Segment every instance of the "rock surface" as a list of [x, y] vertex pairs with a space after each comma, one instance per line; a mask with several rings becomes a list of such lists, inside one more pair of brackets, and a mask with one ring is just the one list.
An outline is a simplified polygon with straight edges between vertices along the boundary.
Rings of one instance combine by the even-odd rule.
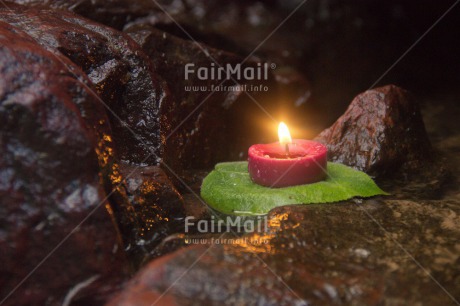
[[[269, 215], [270, 232], [265, 233], [245, 234], [246, 240], [237, 241], [233, 234], [224, 234], [220, 243], [216, 244], [217, 233], [211, 238], [207, 235], [176, 235], [168, 237], [158, 249], [166, 253], [175, 252], [153, 261], [141, 270], [108, 305], [149, 305], [153, 303], [172, 305], [233, 305], [238, 303], [272, 305], [410, 305], [453, 304], [460, 299], [460, 280], [458, 267], [460, 246], [458, 242], [460, 237], [459, 220], [460, 208], [458, 192], [458, 177], [459, 160], [451, 151], [459, 147], [458, 124], [454, 119], [459, 113], [447, 106], [440, 112], [429, 109], [428, 130], [444, 154], [448, 154], [447, 165], [455, 171], [448, 186], [432, 186], [432, 182], [401, 181], [387, 181], [395, 191], [392, 196], [365, 200], [358, 200], [326, 205], [295, 205], [275, 209]], [[449, 131], [445, 140], [444, 128]], [[455, 104], [456, 98], [452, 96], [451, 101]], [[423, 188], [430, 190], [420, 194]], [[447, 122], [443, 118], [453, 119]]]
[[[151, 154], [145, 145], [130, 133], [120, 122], [119, 116], [132, 118], [131, 124], [138, 126], [138, 119], [142, 122], [142, 117], [150, 118], [150, 129], [143, 130], [141, 137], [147, 138], [153, 134], [157, 135], [157, 140], [152, 136], [152, 147], [160, 148], [159, 139], [158, 117], [153, 118], [149, 112], [142, 114], [139, 108], [145, 107], [149, 111], [158, 112], [155, 105], [141, 103], [143, 98], [151, 102], [155, 97], [152, 90], [153, 80], [144, 64], [142, 55], [136, 55], [140, 51], [138, 46], [126, 36], [104, 26], [95, 24], [67, 12], [56, 12], [45, 9], [29, 9], [19, 6], [13, 6], [10, 10], [0, 9], [0, 18], [25, 31], [30, 37], [52, 53], [53, 60], [61, 63], [67, 69], [63, 71], [80, 81], [80, 87], [68, 87], [68, 91], [77, 95], [92, 95], [91, 99], [74, 98], [74, 103], [78, 108], [86, 126], [94, 134], [96, 143], [95, 150], [97, 154], [102, 183], [125, 245], [138, 244], [143, 228], [127, 197], [125, 187], [122, 183], [122, 177], [119, 170], [117, 148], [122, 151], [122, 158], [138, 160], [142, 159], [145, 162], [158, 163], [158, 158], [154, 155], [146, 161], [145, 157]], [[110, 123], [115, 127], [115, 140]], [[111, 115], [111, 123], [107, 114]]]
[[[447, 181], [437, 155], [433, 157], [418, 113], [403, 90], [387, 88], [366, 92], [356, 111], [366, 111], [365, 101], [385, 104], [378, 114], [358, 116], [349, 122], [364, 122], [370, 129], [354, 126], [352, 131], [337, 127], [349, 140], [343, 143], [331, 133], [334, 152], [353, 163], [353, 157], [340, 150], [340, 144], [362, 157], [355, 166], [369, 167], [370, 174], [387, 176], [400, 171], [408, 177], [385, 181], [384, 189], [394, 195], [390, 198], [342, 203], [332, 205], [290, 206], [272, 211], [269, 234], [246, 234], [253, 242], [241, 241], [228, 245], [190, 246], [196, 237], [210, 243], [209, 235], [166, 235], [179, 227], [185, 201], [186, 214], [209, 219], [207, 207], [192, 194], [179, 195], [161, 169], [146, 165], [130, 174], [147, 153], [112, 117], [116, 138], [111, 132], [106, 116], [85, 86], [76, 82], [76, 76], [90, 87], [93, 81], [97, 93], [141, 132], [146, 121], [153, 128], [144, 135], [161, 154], [167, 137], [182, 120], [191, 120], [166, 147], [168, 162], [175, 169], [212, 166], [215, 160], [243, 158], [248, 144], [268, 142], [273, 139], [254, 139], [254, 135], [270, 135], [267, 131], [253, 128], [262, 125], [256, 114], [267, 117], [252, 101], [242, 103], [221, 92], [211, 105], [198, 110], [196, 117], [186, 115], [205, 98], [199, 93], [184, 101], [182, 67], [187, 62], [209, 64], [196, 46], [150, 1], [53, 1], [45, 1], [48, 6], [68, 9], [120, 29], [127, 23], [145, 15], [132, 24], [150, 24], [157, 28], [128, 28], [128, 33], [144, 46], [155, 67], [147, 68], [149, 60], [128, 36], [71, 14], [42, 9], [32, 10], [13, 8], [19, 17], [3, 9], [3, 18], [26, 31], [62, 61], [63, 65], [17, 29], [9, 28], [0, 37], [0, 65], [5, 64], [0, 81], [0, 150], [0, 258], [7, 266], [0, 268], [0, 298], [47, 253], [46, 247], [57, 245], [65, 232], [71, 232], [71, 222], [83, 218], [95, 202], [104, 196], [97, 174], [97, 158], [106, 191], [125, 177], [129, 182], [110, 198], [113, 214], [116, 202], [129, 211], [132, 203], [140, 218], [121, 221], [143, 233], [129, 241], [148, 253], [147, 259], [182, 249], [148, 264], [111, 303], [117, 305], [167, 304], [194, 305], [212, 304], [313, 305], [450, 304], [453, 298], [460, 299], [459, 258], [459, 168], [459, 135], [453, 132], [451, 122], [458, 122], [455, 109], [458, 98], [440, 116], [444, 119], [434, 134], [453, 174]], [[389, 42], [411, 41], [403, 35], [392, 36], [408, 18], [407, 5], [372, 5], [373, 14], [364, 3], [356, 10], [350, 2], [313, 1], [305, 15], [285, 24], [256, 52], [280, 63], [286, 63], [302, 70], [276, 70], [275, 76], [283, 96], [292, 101], [277, 101], [283, 112], [267, 107], [268, 112], [277, 116], [288, 109], [308, 132], [310, 122], [325, 124], [341, 113], [347, 96], [368, 85], [369, 78], [376, 79], [401, 51]], [[74, 303], [84, 305], [101, 304], [121, 281], [118, 273], [124, 262], [117, 256], [108, 256], [117, 236], [104, 210], [98, 211], [5, 303], [14, 305]], [[222, 61], [241, 59], [277, 26], [300, 1], [259, 1], [215, 3], [198, 0], [158, 1], [212, 54]], [[437, 65], [437, 74], [420, 60], [411, 69], [396, 69], [397, 79], [422, 79], [424, 89], [438, 86], [428, 78], [450, 78], [455, 85], [458, 70], [451, 56], [445, 56], [447, 65]], [[152, 83], [166, 102], [157, 109], [148, 103], [139, 107], [128, 102], [127, 96], [136, 98], [134, 88], [152, 88]], [[305, 117], [292, 103], [307, 104], [310, 86], [301, 73], [313, 71], [312, 96], [321, 88], [328, 94]], [[177, 185], [182, 193], [199, 190], [202, 171], [183, 171]], [[86, 187], [95, 188], [95, 198], [83, 192], [81, 205], [76, 205], [73, 191]], [[157, 75], [161, 70], [178, 100], [168, 99], [167, 90]], [[368, 137], [364, 143], [355, 144], [351, 135], [363, 132], [368, 136], [383, 135], [382, 139]], [[116, 148], [121, 150], [124, 159], [135, 163], [117, 166]], [[427, 48], [419, 48], [430, 61], [439, 43]], [[17, 43], [26, 45], [26, 52], [8, 52]], [[359, 151], [362, 146], [370, 148], [377, 144], [379, 152]], [[12, 1], [42, 6], [42, 1], [18, 0]], [[8, 78], [16, 70], [25, 71], [12, 81]], [[37, 93], [55, 98], [36, 101]], [[268, 243], [255, 246], [255, 239], [267, 239]], [[144, 109], [151, 111], [152, 117], [142, 119]], [[145, 244], [157, 244], [161, 238], [162, 242], [152, 251]], [[400, 120], [408, 132], [390, 121]], [[15, 56], [20, 66], [11, 65], [10, 57]], [[452, 31], [447, 31], [445, 40], [451, 42]], [[372, 65], [372, 53], [381, 65]], [[435, 107], [427, 112], [434, 115], [439, 110]], [[404, 103], [387, 103], [387, 98]], [[355, 42], [361, 38], [365, 48]], [[52, 103], [45, 111], [39, 107]], [[230, 50], [239, 56], [216, 49]], [[7, 26], [0, 22], [1, 32]], [[230, 233], [222, 238], [235, 238]]]
[[162, 79], [153, 71], [149, 61], [138, 45], [126, 35], [115, 30], [68, 12], [55, 10], [34, 8], [10, 5], [9, 9], [0, 8], [0, 19], [21, 29], [31, 36], [41, 45], [53, 53], [67, 57], [84, 71], [94, 85], [100, 98], [98, 102], [104, 105], [111, 121], [116, 147], [121, 159], [131, 162], [154, 165], [158, 163], [162, 155], [162, 133], [166, 135], [168, 131], [162, 131], [160, 126], [166, 126], [161, 120], [162, 107], [168, 107], [171, 103], [168, 88]]
[[[140, 44], [151, 60], [156, 71], [166, 80], [170, 87], [176, 104], [172, 104], [164, 113], [166, 120], [171, 132], [165, 136], [165, 145], [164, 161], [167, 166], [177, 171], [189, 168], [210, 168], [217, 162], [237, 158], [239, 153], [247, 151], [247, 143], [256, 136], [254, 117], [247, 114], [262, 113], [258, 108], [257, 103], [263, 108], [269, 110], [273, 100], [267, 96], [276, 93], [276, 86], [273, 82], [269, 67], [263, 69], [263, 63], [250, 60], [241, 65], [241, 69], [252, 68], [259, 69], [262, 78], [258, 79], [255, 71], [254, 80], [246, 80], [242, 77], [236, 84], [233, 79], [227, 80], [224, 73], [219, 79], [217, 69], [221, 66], [228, 66], [237, 67], [244, 59], [232, 53], [212, 48], [206, 45], [183, 39], [161, 31], [147, 25], [136, 25], [126, 30], [129, 35]], [[247, 89], [250, 97], [241, 90], [228, 88], [237, 84], [256, 87], [257, 90]], [[200, 75], [199, 68], [206, 69], [208, 76]], [[186, 74], [186, 65], [192, 65], [188, 68], [191, 72]], [[268, 91], [260, 90], [261, 86], [266, 87]]]
[[137, 216], [139, 224], [139, 240], [134, 243], [139, 247], [146, 247], [145, 252], [149, 252], [152, 246], [157, 245], [160, 241], [173, 232], [177, 232], [182, 230], [182, 221], [185, 216], [185, 211], [184, 202], [182, 197], [175, 188], [163, 170], [157, 166], [150, 166], [140, 167], [122, 163], [120, 166], [120, 173], [125, 180], [126, 190], [129, 202], [132, 204]]
[[400, 170], [408, 172], [413, 171], [432, 161], [432, 149], [425, 128], [418, 104], [408, 92], [393, 85], [369, 90], [357, 96], [352, 102], [345, 113], [329, 128], [320, 133], [315, 139], [328, 146], [328, 159], [334, 162], [342, 163], [376, 176], [391, 175]]
[[[123, 271], [124, 257], [118, 250], [117, 232], [106, 209], [110, 210], [100, 181], [96, 149], [99, 143], [89, 119], [98, 113], [84, 114], [84, 106], [94, 105], [97, 99], [77, 78], [84, 79], [84, 75], [76, 66], [70, 73], [66, 66], [19, 29], [0, 21], [0, 122], [0, 251], [0, 296], [5, 305], [24, 305], [37, 304], [60, 305], [66, 299], [91, 301], [95, 303], [103, 301], [120, 280]], [[87, 285], [73, 293], [72, 288], [85, 280]]]
[[[248, 239], [232, 244], [212, 244], [210, 238], [207, 245], [190, 246], [151, 263], [143, 269], [109, 305], [149, 305], [153, 303], [173, 305], [224, 305], [247, 304], [282, 305], [378, 305], [385, 303], [394, 305], [411, 304], [449, 304], [453, 301], [443, 289], [453, 296], [459, 298], [458, 260], [460, 232], [457, 225], [460, 211], [457, 203], [432, 201], [419, 202], [387, 200], [365, 200], [367, 201], [325, 205], [289, 206], [273, 210], [269, 217], [270, 231], [266, 234], [255, 234], [243, 236]], [[203, 239], [184, 239], [188, 244], [203, 243]], [[231, 233], [221, 238], [237, 240]]]
[[155, 10], [155, 5], [153, 1], [145, 0], [138, 0], [129, 2], [125, 0], [113, 0], [109, 1], [101, 0], [51, 0], [46, 2], [39, 0], [6, 0], [5, 3], [13, 3], [24, 4], [30, 7], [48, 7], [54, 9], [71, 11], [85, 17], [110, 26], [117, 29], [122, 29], [125, 24], [136, 19], [137, 18], [142, 17]]

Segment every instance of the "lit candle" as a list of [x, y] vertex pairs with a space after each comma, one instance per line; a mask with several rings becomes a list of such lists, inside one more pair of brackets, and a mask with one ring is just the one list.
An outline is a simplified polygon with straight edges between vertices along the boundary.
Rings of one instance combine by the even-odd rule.
[[322, 180], [326, 177], [327, 161], [327, 148], [323, 144], [314, 141], [299, 139], [292, 140], [287, 126], [281, 121], [278, 130], [279, 142], [267, 144], [257, 144], [250, 147], [248, 153], [248, 169], [251, 179], [258, 184], [269, 187], [282, 187], [306, 184], [317, 182]]

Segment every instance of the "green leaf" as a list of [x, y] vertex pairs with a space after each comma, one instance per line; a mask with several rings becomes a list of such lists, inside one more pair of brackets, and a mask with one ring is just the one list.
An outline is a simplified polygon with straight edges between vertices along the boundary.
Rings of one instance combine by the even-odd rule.
[[216, 165], [214, 170], [204, 179], [201, 188], [201, 197], [215, 210], [228, 214], [265, 214], [275, 207], [292, 204], [328, 203], [341, 201], [356, 197], [368, 197], [387, 194], [379, 188], [367, 174], [341, 164], [328, 162], [328, 176], [326, 180], [317, 183], [280, 188], [269, 188], [254, 183], [250, 178], [247, 168], [247, 162], [224, 162]]

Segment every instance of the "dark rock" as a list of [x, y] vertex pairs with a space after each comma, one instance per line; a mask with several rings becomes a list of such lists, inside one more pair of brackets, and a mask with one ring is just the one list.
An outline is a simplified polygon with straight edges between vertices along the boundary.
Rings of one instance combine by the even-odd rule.
[[[312, 85], [312, 95], [304, 119], [303, 128], [315, 135], [335, 121], [344, 111], [353, 97], [364, 89], [375, 86], [374, 82], [380, 80], [379, 84], [395, 83], [418, 94], [424, 92], [447, 92], [459, 83], [460, 62], [454, 57], [460, 50], [460, 44], [450, 38], [453, 31], [460, 31], [459, 20], [452, 15], [447, 16], [437, 34], [424, 38], [423, 47], [414, 50], [381, 80], [382, 75], [406, 50], [409, 42], [413, 42], [433, 24], [449, 7], [447, 3], [441, 6], [427, 0], [422, 2], [400, 1], [369, 3], [352, 0], [342, 1], [336, 0], [284, 1], [233, 1], [217, 2], [202, 0], [188, 0], [176, 1], [157, 1], [168, 13], [174, 21], [160, 10], [133, 22], [147, 22], [166, 31], [165, 22], [172, 24], [176, 21], [200, 42], [204, 33], [216, 34], [231, 40], [248, 54], [257, 47], [256, 55], [270, 60], [280, 67], [285, 63], [298, 69], [305, 74]], [[301, 4], [298, 10], [284, 22], [280, 28], [276, 27]], [[425, 6], [428, 10], [418, 10], [419, 6]], [[419, 63], [434, 62], [427, 66]], [[212, 46], [211, 41], [203, 41]], [[259, 44], [270, 35], [269, 39]]]
[[[174, 2], [164, 1], [156, 1], [163, 8], [149, 13], [149, 16], [138, 18], [126, 26], [128, 27], [133, 24], [149, 24], [167, 32], [189, 39], [177, 25], [176, 22], [195, 39], [218, 49], [227, 49], [223, 47], [230, 47], [229, 51], [240, 52], [245, 56], [257, 48], [258, 55], [264, 56], [269, 55], [271, 59], [279, 64], [279, 60], [294, 56], [298, 57], [301, 53], [302, 40], [292, 38], [285, 33], [295, 30], [299, 31], [301, 26], [297, 23], [295, 28], [290, 21], [279, 31], [273, 31], [291, 11], [284, 10], [274, 1], [228, 1], [224, 3], [212, 2], [204, 0], [187, 0]], [[271, 32], [270, 39], [260, 44]]]
[[[124, 34], [67, 12], [53, 11], [46, 9], [27, 9], [19, 6], [14, 8], [15, 15], [10, 11], [1, 11], [0, 18], [22, 28], [42, 45], [54, 53], [57, 59], [65, 63], [68, 69], [75, 71], [77, 64], [89, 77], [80, 76], [80, 80], [87, 82], [87, 89], [101, 96], [92, 105], [81, 103], [79, 107], [85, 119], [98, 137], [97, 151], [101, 173], [109, 199], [127, 250], [141, 257], [168, 231], [173, 231], [174, 225], [164, 225], [164, 220], [174, 220], [179, 216], [182, 203], [175, 207], [172, 194], [179, 197], [175, 190], [160, 196], [159, 193], [167, 190], [167, 178], [161, 175], [154, 175], [145, 180], [143, 190], [135, 191], [123, 182], [124, 176], [123, 170], [136, 168], [125, 165], [119, 170], [118, 158], [136, 163], [155, 164], [159, 161], [163, 147], [164, 134], [167, 133], [169, 126], [161, 112], [172, 104], [166, 84], [153, 73], [149, 61], [137, 44]], [[139, 206], [141, 201], [147, 201], [149, 205], [143, 204], [142, 209], [136, 211], [132, 206]], [[105, 111], [109, 114], [114, 132], [112, 134]], [[156, 194], [150, 193], [145, 188], [157, 188]], [[120, 120], [126, 121], [128, 127], [124, 126]], [[26, 24], [23, 19], [31, 19]], [[91, 82], [96, 87], [94, 91]]]
[[[189, 168], [210, 168], [217, 162], [237, 158], [240, 152], [247, 152], [248, 143], [257, 135], [256, 113], [266, 116], [257, 105], [270, 113], [276, 91], [276, 85], [273, 81], [269, 66], [266, 70], [267, 80], [264, 80], [264, 69], [263, 63], [252, 60], [247, 61], [242, 65], [242, 69], [248, 68], [261, 69], [262, 80], [246, 80], [242, 78], [239, 83], [247, 86], [250, 97], [241, 90], [216, 88], [220, 85], [228, 87], [237, 85], [233, 80], [226, 80], [223, 74], [220, 80], [215, 72], [215, 78], [211, 77], [211, 69], [217, 70], [220, 66], [232, 65], [233, 68], [244, 60], [232, 53], [212, 48], [206, 45], [176, 37], [147, 25], [136, 25], [126, 30], [142, 47], [153, 63], [155, 69], [169, 84], [176, 104], [171, 104], [163, 114], [167, 117], [165, 121], [170, 127], [171, 132], [165, 136], [165, 145], [164, 160], [168, 172], [172, 169], [176, 171]], [[200, 78], [198, 68], [209, 68], [207, 78]], [[185, 76], [187, 64], [191, 64], [190, 70], [195, 71]], [[196, 90], [192, 88], [204, 88], [207, 90]], [[251, 86], [258, 88], [251, 91]], [[265, 86], [266, 90], [260, 88]]]
[[143, 25], [147, 24], [153, 26], [157, 29], [183, 39], [195, 41], [202, 43], [215, 49], [223, 50], [242, 56], [247, 56], [249, 53], [239, 45], [227, 37], [218, 33], [208, 31], [202, 28], [197, 28], [190, 24], [175, 24], [169, 17], [165, 16], [159, 19], [157, 14], [156, 14], [153, 21], [149, 18], [142, 18], [138, 19], [134, 22], [130, 23], [125, 26], [125, 29], [129, 29], [136, 25]]
[[[286, 18], [300, 2], [295, 5], [289, 5], [284, 1], [229, 1], [221, 3], [198, 0], [186, 0], [182, 1], [157, 1], [168, 14], [162, 11], [150, 13], [147, 17], [137, 19], [125, 27], [128, 28], [133, 25], [146, 24], [186, 40], [194, 40], [216, 49], [224, 50], [237, 54], [243, 58], [252, 55], [270, 63], [278, 91], [275, 101], [271, 107], [264, 106], [270, 114], [246, 120], [255, 120], [265, 127], [254, 132], [259, 134], [258, 142], [273, 142], [273, 137], [261, 139], [259, 135], [276, 135], [276, 129], [265, 128], [275, 124], [269, 121], [286, 121], [301, 131], [302, 138], [312, 138], [325, 128], [342, 110], [334, 105], [327, 104], [311, 85], [305, 62], [316, 62], [311, 57], [319, 57], [317, 53], [305, 55], [305, 48], [311, 48], [312, 35], [306, 33], [305, 25], [316, 12], [309, 12], [307, 16], [302, 10], [311, 4], [304, 5], [291, 16]], [[245, 151], [253, 142], [247, 142], [248, 146], [243, 151], [243, 156], [233, 158], [246, 158]], [[321, 40], [322, 34], [317, 35], [313, 33], [316, 39]], [[326, 93], [331, 94], [329, 84]], [[328, 43], [321, 41], [317, 44]], [[339, 97], [340, 103], [344, 102]]]
[[[212, 245], [212, 239], [207, 240], [209, 244], [187, 247], [152, 262], [141, 270], [127, 285], [123, 292], [107, 305], [150, 305], [154, 303], [173, 305], [316, 305], [451, 304], [452, 299], [444, 290], [454, 297], [459, 297], [458, 252], [460, 233], [455, 225], [460, 212], [458, 203], [434, 201], [417, 202], [390, 200], [367, 200], [362, 203], [352, 202], [338, 204], [289, 206], [276, 209], [270, 213], [270, 232], [263, 234], [249, 234], [243, 237], [249, 239]], [[188, 243], [195, 244], [201, 242], [188, 239]], [[236, 239], [231, 233], [223, 237]]]
[[402, 169], [405, 172], [414, 171], [432, 161], [432, 149], [425, 128], [418, 104], [413, 97], [406, 91], [393, 85], [369, 90], [357, 96], [352, 102], [345, 113], [329, 128], [320, 133], [315, 139], [328, 146], [328, 158], [332, 161], [342, 163], [376, 176], [391, 175]]
[[125, 0], [113, 0], [109, 1], [101, 0], [53, 0], [44, 2], [39, 0], [28, 0], [24, 1], [20, 0], [5, 0], [8, 6], [12, 3], [25, 4], [31, 7], [46, 7], [54, 9], [68, 10], [90, 19], [112, 27], [117, 29], [121, 29], [127, 23], [156, 10], [155, 2], [146, 0], [138, 0], [129, 2]]
[[[108, 59], [111, 55], [106, 51], [96, 50], [95, 47], [105, 50], [101, 44], [105, 42], [103, 36], [64, 21], [48, 10], [26, 10], [22, 7], [14, 5], [14, 11], [6, 10], [0, 10], [0, 20], [6, 20], [15, 26], [19, 26], [52, 53], [54, 59], [67, 67], [67, 72], [79, 81], [81, 86], [77, 87], [68, 86], [67, 90], [77, 96], [91, 95], [91, 98], [75, 98], [73, 101], [78, 108], [85, 125], [96, 136], [96, 144], [95, 149], [98, 158], [100, 175], [115, 218], [124, 242], [128, 245], [139, 240], [139, 232], [142, 228], [137, 222], [136, 214], [127, 198], [118, 167], [116, 153], [112, 131], [106, 111], [110, 113], [107, 109], [106, 101], [113, 107], [123, 102], [118, 101], [118, 95], [122, 95], [121, 101], [128, 98], [123, 96], [125, 91], [132, 91], [129, 85], [118, 84], [112, 77], [122, 77], [122, 73], [130, 74], [120, 54], [116, 65], [112, 67], [114, 71], [106, 74], [97, 66], [105, 60], [112, 61]], [[112, 117], [113, 121], [117, 121], [120, 133], [125, 133], [127, 139], [132, 139], [132, 135], [126, 135], [126, 130], [121, 130], [119, 119]], [[88, 44], [83, 43], [77, 44], [71, 39], [77, 37], [88, 40]], [[90, 73], [91, 79], [75, 65], [76, 64]], [[74, 16], [64, 12], [61, 16], [69, 18]], [[111, 43], [115, 46], [117, 37], [113, 35]], [[28, 23], [23, 22], [26, 15], [31, 18]], [[110, 75], [117, 70], [121, 75]], [[124, 141], [123, 137], [119, 135], [118, 141]], [[95, 69], [102, 74], [98, 75], [94, 74]], [[108, 29], [107, 37], [113, 31]], [[125, 87], [127, 87], [119, 92], [115, 92]], [[126, 44], [126, 40], [119, 39]], [[60, 27], [51, 27], [58, 24]], [[51, 32], [48, 27], [54, 28]], [[98, 94], [106, 100], [103, 101]], [[137, 153], [134, 146], [134, 154]]]
[[[85, 80], [84, 74], [75, 66], [69, 71], [70, 61], [64, 64], [51, 53], [45, 50], [23, 31], [0, 21], [0, 127], [0, 262], [0, 298], [7, 305], [25, 305], [38, 304], [61, 305], [65, 297], [74, 301], [83, 300], [101, 304], [123, 276], [124, 257], [119, 251], [117, 231], [106, 209], [111, 210], [100, 181], [97, 156], [98, 136], [94, 132], [94, 122], [90, 122], [97, 116], [96, 97], [79, 79]], [[77, 290], [78, 285], [87, 281], [87, 285]]]
[[183, 195], [184, 200], [186, 207], [186, 215], [188, 216], [192, 216], [198, 220], [201, 219], [209, 219], [211, 215], [210, 209], [209, 208], [204, 201], [200, 198], [199, 193], [200, 192], [197, 192], [193, 194], [189, 193]]
[[182, 231], [183, 219], [185, 215], [184, 201], [162, 169], [157, 166], [150, 166], [140, 167], [122, 163], [120, 167], [120, 173], [125, 179], [126, 190], [129, 201], [133, 206], [139, 220], [140, 232], [136, 245], [148, 245], [150, 250], [152, 246], [157, 244], [168, 235], [174, 232]]
[[[205, 85], [194, 78], [188, 82], [184, 81], [184, 64], [194, 62], [198, 68], [202, 65], [210, 66], [212, 62], [194, 42], [159, 9], [153, 13], [146, 9], [155, 21], [140, 19], [135, 24], [150, 22], [162, 31], [128, 26], [129, 33], [142, 44], [154, 63], [156, 72], [167, 80], [173, 91], [176, 103], [167, 102], [167, 96], [161, 105], [165, 107], [159, 112], [165, 116], [161, 118], [162, 140], [167, 137], [172, 139], [166, 145], [165, 160], [176, 172], [185, 167], [202, 168], [211, 166], [216, 161], [245, 158], [248, 146], [255, 142], [272, 141], [271, 137], [267, 139], [260, 139], [262, 135], [269, 135], [261, 121], [275, 120], [272, 116], [282, 114], [286, 117], [299, 118], [298, 113], [308, 114], [305, 103], [310, 92], [304, 77], [299, 73], [288, 67], [279, 73], [278, 84], [273, 80], [269, 82], [247, 82], [253, 85], [269, 85], [270, 94], [264, 95], [251, 91], [254, 100], [262, 106], [264, 110], [260, 110], [251, 99], [241, 92], [216, 92], [207, 101], [199, 115], [188, 118], [186, 132], [177, 131], [175, 137], [168, 137], [182, 121], [211, 92], [193, 93], [187, 92], [184, 85]], [[120, 92], [128, 85], [122, 84], [126, 77], [123, 68], [137, 65], [118, 59], [127, 57], [126, 53], [115, 51], [110, 46], [114, 33], [107, 30], [101, 31], [102, 26], [88, 22], [93, 32], [89, 34], [80, 28], [86, 26], [80, 22], [71, 21], [79, 24], [70, 30], [67, 23], [54, 28], [45, 36], [40, 33], [39, 41], [51, 34], [57, 42], [59, 51], [66, 55], [83, 68], [97, 85], [98, 92], [103, 99], [132, 130], [141, 137], [139, 141], [112, 116], [112, 124], [117, 143], [117, 147], [123, 159], [139, 163], [148, 152], [144, 152], [139, 142], [144, 142], [154, 149], [157, 155], [161, 155], [161, 148], [155, 147], [156, 135], [149, 135], [152, 117], [141, 116], [134, 104], [150, 108], [132, 97], [127, 101], [121, 97]], [[249, 52], [244, 51], [225, 37], [228, 33], [217, 34], [184, 24], [185, 29], [193, 38], [206, 43], [202, 45], [220, 65], [235, 64], [242, 61]], [[225, 116], [244, 124], [237, 124], [230, 133], [226, 123], [230, 120], [216, 120], [222, 111], [205, 106], [218, 104], [234, 104]], [[241, 6], [251, 14], [258, 14], [259, 10], [268, 11], [259, 4], [243, 5], [239, 4], [229, 4], [233, 12], [239, 12]], [[224, 10], [218, 5], [198, 4], [210, 10], [217, 20]], [[208, 121], [212, 127], [206, 129], [206, 141], [199, 141], [203, 136], [202, 129], [203, 121]], [[254, 66], [261, 61], [252, 57], [243, 67]], [[35, 23], [49, 24], [52, 16], [43, 18]], [[273, 96], [279, 84], [283, 87], [282, 95]], [[208, 148], [214, 146], [220, 148], [216, 153], [210, 153]], [[149, 34], [148, 41], [140, 35], [146, 35], [148, 30], [155, 32]], [[231, 33], [248, 33], [245, 31], [232, 29]], [[275, 45], [286, 49], [286, 45], [277, 41]], [[222, 51], [222, 49], [237, 52], [242, 56]], [[222, 139], [228, 139], [225, 146], [219, 146]], [[51, 1], [52, 5], [60, 8], [60, 2]], [[175, 117], [179, 104], [182, 115]], [[173, 34], [163, 38], [163, 30]], [[221, 82], [207, 82], [206, 85], [217, 85]], [[178, 162], [176, 156], [180, 156], [184, 162]], [[244, 12], [241, 17], [247, 25]], [[293, 106], [295, 110], [289, 113], [288, 109]], [[97, 12], [98, 2], [92, 10]], [[165, 8], [169, 8], [169, 4], [161, 3]], [[47, 12], [42, 10], [40, 14], [47, 16]], [[224, 126], [215, 129], [222, 121]], [[139, 88], [138, 83], [129, 88]], [[152, 109], [153, 117], [159, 116]], [[109, 48], [100, 47], [106, 45], [109, 40]], [[131, 153], [125, 148], [133, 147]], [[116, 8], [120, 3], [111, 3]], [[233, 85], [226, 81], [225, 86]], [[182, 104], [187, 96], [186, 105]], [[15, 20], [22, 18], [15, 15]], [[256, 119], [254, 113], [259, 114]]]
[[68, 12], [56, 10], [32, 8], [10, 5], [10, 9], [0, 8], [0, 19], [20, 28], [35, 39], [40, 44], [55, 54], [64, 55], [80, 67], [94, 84], [98, 95], [102, 98], [99, 102], [105, 105], [110, 118], [116, 147], [121, 159], [136, 163], [141, 163], [153, 165], [158, 163], [162, 154], [162, 142], [167, 130], [160, 134], [160, 124], [167, 127], [167, 123], [160, 122], [164, 107], [168, 107], [171, 103], [170, 98], [166, 84], [153, 71], [148, 59], [136, 43], [126, 35], [115, 30]]

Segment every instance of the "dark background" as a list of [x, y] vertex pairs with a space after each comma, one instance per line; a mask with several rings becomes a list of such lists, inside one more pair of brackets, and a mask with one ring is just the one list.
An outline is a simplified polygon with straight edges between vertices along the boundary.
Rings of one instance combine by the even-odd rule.
[[[280, 110], [269, 110], [277, 120], [285, 120], [293, 125], [294, 131], [299, 128], [299, 136], [312, 137], [335, 121], [343, 112], [356, 95], [372, 87], [394, 84], [409, 90], [416, 96], [423, 106], [430, 104], [447, 104], [451, 107], [457, 107], [458, 87], [460, 80], [460, 5], [455, 5], [424, 37], [420, 39], [456, 1], [418, 1], [308, 0], [278, 29], [263, 44], [259, 45], [302, 1], [199, 1], [182, 1], [186, 8], [177, 5], [178, 1], [165, 1], [161, 2], [171, 15], [196, 39], [219, 48], [236, 52], [244, 57], [258, 46], [254, 55], [282, 67], [289, 66], [304, 75], [310, 87], [311, 97], [297, 110], [292, 107], [292, 101], [280, 101]], [[180, 29], [173, 29], [175, 25], [166, 17], [164, 29], [186, 38]], [[398, 62], [386, 75], [385, 73], [397, 60]], [[402, 55], [413, 46], [407, 54]]]

